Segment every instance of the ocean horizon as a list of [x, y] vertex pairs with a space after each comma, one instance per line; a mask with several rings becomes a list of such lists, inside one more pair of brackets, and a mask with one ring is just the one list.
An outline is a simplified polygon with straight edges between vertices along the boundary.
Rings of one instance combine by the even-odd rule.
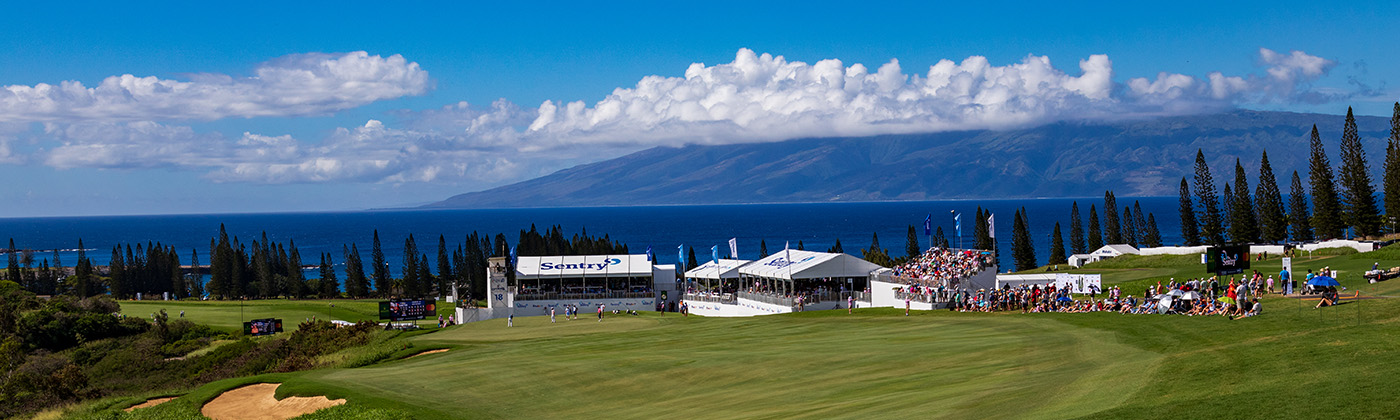
[[[444, 236], [451, 250], [473, 231], [493, 237], [500, 232], [514, 245], [520, 232], [533, 226], [542, 231], [559, 224], [567, 237], [577, 234], [603, 235], [627, 245], [631, 253], [642, 254], [651, 246], [659, 264], [675, 264], [677, 246], [694, 247], [699, 260], [708, 260], [710, 246], [719, 246], [723, 257], [728, 254], [728, 239], [737, 238], [740, 259], [758, 259], [761, 241], [772, 254], [788, 244], [795, 249], [800, 241], [807, 250], [825, 251], [839, 240], [845, 252], [858, 256], [871, 245], [872, 234], [878, 234], [881, 246], [893, 256], [905, 255], [907, 226], [914, 225], [922, 248], [929, 246], [921, 225], [930, 215], [935, 229], [941, 226], [952, 247], [972, 247], [974, 239], [973, 215], [979, 206], [996, 214], [996, 238], [999, 249], [1009, 250], [1013, 211], [1025, 207], [1038, 262], [1048, 259], [1053, 225], [1059, 221], [1068, 253], [1071, 203], [1079, 202], [1082, 220], [1087, 224], [1089, 205], [1096, 206], [1103, 221], [1102, 198], [1037, 198], [1019, 199], [752, 204], [674, 205], [476, 209], [385, 209], [354, 211], [37, 217], [0, 218], [0, 240], [14, 239], [18, 249], [47, 250], [60, 249], [61, 262], [70, 267], [76, 260], [77, 239], [82, 238], [94, 264], [107, 265], [113, 245], [157, 243], [175, 247], [183, 263], [189, 264], [191, 250], [197, 251], [203, 264], [208, 264], [209, 242], [224, 224], [230, 236], [248, 245], [265, 232], [269, 240], [280, 243], [294, 242], [306, 265], [316, 264], [320, 253], [329, 252], [337, 263], [343, 262], [342, 246], [356, 245], [368, 260], [374, 231], [379, 230], [382, 248], [396, 276], [401, 264], [404, 239], [413, 234], [420, 250], [435, 261], [438, 235]], [[1117, 203], [1120, 208], [1140, 201], [1144, 213], [1154, 213], [1164, 245], [1181, 242], [1176, 197], [1119, 197]], [[962, 213], [962, 244], [958, 239], [953, 217]], [[1002, 271], [1011, 267], [1010, 252], [1000, 253]], [[52, 257], [51, 252], [36, 253], [36, 262]]]

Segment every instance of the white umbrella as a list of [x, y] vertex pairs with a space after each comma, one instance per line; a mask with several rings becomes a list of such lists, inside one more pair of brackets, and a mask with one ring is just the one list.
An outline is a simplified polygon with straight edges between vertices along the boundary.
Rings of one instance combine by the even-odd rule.
[[1157, 311], [1159, 314], [1163, 314], [1167, 313], [1173, 301], [1173, 296], [1167, 295], [1163, 295], [1165, 296], [1158, 300]]
[[1196, 300], [1201, 298], [1200, 292], [1190, 291], [1188, 292], [1184, 292], [1180, 297], [1181, 299], [1188, 300]]
[[1168, 293], [1166, 294], [1176, 297], [1180, 297], [1185, 293], [1181, 290], [1177, 289], [1173, 289]]

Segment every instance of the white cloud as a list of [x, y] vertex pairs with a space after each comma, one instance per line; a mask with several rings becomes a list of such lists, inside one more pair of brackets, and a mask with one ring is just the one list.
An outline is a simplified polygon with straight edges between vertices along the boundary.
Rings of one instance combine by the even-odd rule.
[[[546, 101], [531, 110], [502, 99], [482, 108], [462, 102], [431, 110], [399, 112], [393, 127], [373, 119], [358, 127], [342, 128], [317, 141], [248, 132], [235, 139], [149, 121], [108, 121], [46, 124], [45, 136], [61, 144], [43, 153], [43, 161], [52, 166], [118, 168], [174, 167], [201, 171], [217, 182], [284, 183], [325, 182], [446, 182], [485, 186], [541, 175], [574, 164], [597, 161], [657, 145], [714, 144], [780, 140], [809, 136], [852, 136], [973, 129], [1006, 129], [1066, 120], [1099, 120], [1208, 112], [1242, 104], [1304, 102], [1330, 97], [1308, 87], [1334, 67], [1334, 62], [1297, 51], [1284, 54], [1261, 48], [1258, 61], [1266, 67], [1261, 74], [1227, 75], [1217, 72], [1201, 77], [1163, 72], [1154, 77], [1114, 82], [1113, 62], [1100, 54], [1080, 60], [1075, 74], [1054, 67], [1048, 57], [1032, 55], [1000, 67], [977, 55], [958, 62], [943, 60], [918, 73], [906, 73], [897, 59], [875, 68], [828, 59], [811, 64], [741, 49], [732, 62], [717, 65], [691, 64], [682, 77], [647, 76], [631, 88], [618, 88], [597, 103]], [[292, 56], [263, 65], [254, 79], [179, 82], [220, 87], [240, 85], [277, 98], [244, 101], [259, 104], [248, 108], [294, 113], [325, 112], [367, 100], [421, 92], [427, 85], [426, 73], [396, 55], [384, 60], [357, 53], [335, 59], [317, 55]], [[161, 108], [127, 100], [128, 115], [158, 114]], [[178, 115], [204, 115], [197, 105]], [[185, 98], [184, 94], [162, 93], [151, 96]], [[0, 142], [0, 160], [9, 151]]]
[[210, 120], [234, 117], [295, 116], [324, 114], [367, 104], [376, 101], [425, 93], [432, 84], [427, 72], [398, 55], [383, 57], [361, 51], [336, 55], [315, 53], [288, 56], [260, 64], [249, 78], [215, 74], [201, 74], [184, 81], [126, 75], [108, 77], [92, 88], [75, 81], [29, 86], [13, 85], [0, 88], [0, 122], [56, 122]]
[[1325, 75], [1335, 66], [1336, 62], [1295, 50], [1286, 55], [1262, 47], [1259, 51], [1259, 61], [1267, 66], [1264, 75], [1226, 76], [1218, 72], [1210, 73], [1205, 80], [1181, 74], [1160, 73], [1155, 81], [1137, 77], [1129, 80], [1127, 97], [1136, 102], [1138, 106], [1157, 107], [1171, 113], [1184, 113], [1187, 107], [1195, 105], [1208, 105], [1213, 108], [1248, 103], [1320, 103], [1345, 98], [1344, 94], [1326, 93], [1310, 89], [1307, 84]]

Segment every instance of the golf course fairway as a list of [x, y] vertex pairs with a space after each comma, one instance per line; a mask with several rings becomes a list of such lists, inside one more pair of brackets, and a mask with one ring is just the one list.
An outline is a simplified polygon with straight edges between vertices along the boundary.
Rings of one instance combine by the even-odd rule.
[[[1127, 315], [1112, 313], [972, 313], [916, 311], [905, 317], [902, 308], [812, 312], [744, 318], [683, 317], [676, 314], [609, 315], [602, 323], [587, 313], [578, 320], [519, 317], [511, 328], [503, 318], [406, 336], [402, 349], [387, 361], [356, 368], [330, 368], [220, 380], [183, 393], [177, 400], [128, 414], [116, 412], [150, 395], [70, 418], [197, 418], [200, 406], [227, 390], [254, 383], [281, 383], [276, 396], [345, 398], [348, 402], [301, 418], [651, 418], [655, 417], [714, 418], [1393, 418], [1400, 412], [1400, 300], [1400, 280], [1366, 285], [1359, 274], [1377, 261], [1400, 266], [1392, 248], [1373, 253], [1327, 256], [1294, 262], [1297, 271], [1328, 266], [1341, 271], [1346, 297], [1358, 292], [1371, 298], [1315, 310], [1312, 302], [1274, 295], [1264, 297], [1264, 315], [1234, 321], [1221, 316]], [[1199, 271], [1199, 266], [1170, 259], [1140, 259], [1141, 269], [1127, 258], [1099, 268], [1108, 284], [1119, 284], [1130, 294], [1150, 283]], [[1277, 271], [1277, 258], [1256, 263], [1256, 269]], [[369, 311], [364, 302], [342, 307], [347, 311]], [[449, 351], [406, 358], [433, 348]], [[220, 302], [220, 314], [236, 308]], [[329, 304], [310, 302], [323, 311]]]

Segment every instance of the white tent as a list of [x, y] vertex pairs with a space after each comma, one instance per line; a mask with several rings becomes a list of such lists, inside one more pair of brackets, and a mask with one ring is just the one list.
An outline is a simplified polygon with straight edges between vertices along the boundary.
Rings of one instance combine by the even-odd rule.
[[783, 250], [739, 268], [740, 274], [751, 276], [789, 280], [796, 279], [867, 277], [871, 273], [883, 267], [844, 253], [829, 253], [798, 250]]
[[739, 268], [753, 261], [747, 260], [719, 259], [718, 264], [713, 261], [708, 261], [686, 272], [685, 277], [689, 279], [706, 279], [715, 280], [723, 278], [726, 279], [740, 278]]

